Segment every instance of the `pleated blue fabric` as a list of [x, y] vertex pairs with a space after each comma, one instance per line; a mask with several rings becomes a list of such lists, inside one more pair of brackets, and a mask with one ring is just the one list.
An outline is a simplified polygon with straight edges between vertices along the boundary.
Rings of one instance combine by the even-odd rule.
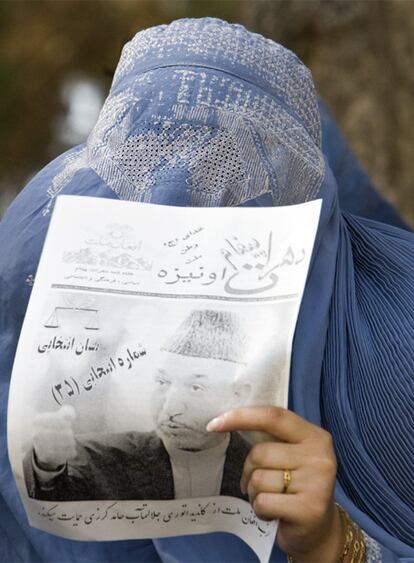
[[388, 226], [344, 214], [341, 230], [340, 247], [322, 378], [323, 422], [333, 435], [340, 463], [339, 480], [347, 496], [380, 526], [409, 545], [414, 546], [414, 482], [413, 469], [414, 435], [412, 426], [414, 401], [414, 351], [413, 347], [414, 319], [413, 279], [414, 275], [414, 248], [411, 234]]
[[[140, 32], [124, 49], [110, 93], [98, 121], [87, 142], [57, 158], [35, 176], [8, 209], [0, 226], [0, 561], [63, 563], [150, 562], [179, 563], [256, 561], [254, 553], [238, 538], [225, 534], [119, 542], [77, 542], [55, 537], [29, 527], [11, 472], [6, 445], [7, 396], [15, 350], [55, 199], [60, 193], [142, 201], [168, 205], [203, 206], [258, 206], [289, 205], [322, 197], [322, 212], [293, 344], [289, 406], [305, 418], [328, 429], [333, 435], [338, 461], [337, 499], [370, 537], [369, 560], [414, 562], [414, 416], [414, 351], [413, 270], [414, 236], [395, 212], [377, 193], [349, 150], [323, 104], [319, 104], [310, 73], [291, 51], [240, 26], [212, 18], [186, 19]], [[270, 561], [286, 561], [286, 557], [275, 547]]]

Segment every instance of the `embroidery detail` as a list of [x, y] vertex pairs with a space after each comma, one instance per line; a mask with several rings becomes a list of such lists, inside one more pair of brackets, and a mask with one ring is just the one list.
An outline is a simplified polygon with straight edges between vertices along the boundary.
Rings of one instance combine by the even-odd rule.
[[139, 71], [141, 65], [151, 60], [154, 65], [179, 64], [179, 60], [188, 64], [203, 64], [213, 67], [223, 67], [242, 77], [252, 76], [252, 80], [261, 82], [267, 91], [275, 92], [302, 120], [317, 145], [320, 146], [320, 125], [319, 112], [315, 90], [310, 72], [300, 61], [295, 54], [269, 39], [249, 31], [241, 25], [229, 23], [213, 18], [183, 19], [139, 32], [123, 49], [120, 62], [115, 73], [114, 84], [119, 84], [129, 75]]
[[365, 540], [366, 550], [366, 563], [382, 563], [382, 556], [381, 549], [378, 543], [373, 539], [369, 536], [362, 530], [363, 535]]
[[[324, 175], [324, 162], [321, 153], [302, 125], [272, 98], [224, 75], [180, 69], [165, 72], [161, 69], [150, 73], [145, 82], [141, 77], [134, 86], [136, 97], [130, 96], [127, 100], [131, 107], [118, 112], [124, 120], [105, 112], [105, 125], [100, 127], [101, 137], [94, 131], [93, 141], [88, 139], [89, 154], [93, 156], [89, 164], [117, 194], [121, 199], [163, 202], [160, 190], [175, 186], [182, 191], [182, 204], [197, 206], [237, 205], [264, 194], [269, 194], [269, 204], [286, 205], [310, 200], [316, 197]], [[152, 99], [151, 112], [148, 116], [138, 94], [144, 92]], [[152, 91], [154, 83], [158, 88], [157, 96]]]
[[88, 164], [86, 147], [79, 147], [78, 149], [71, 152], [64, 161], [62, 169], [53, 179], [51, 187], [46, 191], [50, 199], [47, 205], [42, 209], [42, 215], [45, 216], [49, 214], [53, 203], [56, 197], [69, 182], [77, 171], [82, 168], [88, 167]]
[[316, 197], [324, 176], [324, 162], [320, 148], [320, 121], [316, 95], [309, 71], [294, 54], [262, 36], [248, 32], [244, 27], [211, 18], [197, 20], [181, 20], [140, 32], [124, 47], [111, 90], [85, 148], [69, 155], [48, 193], [51, 200], [43, 213], [49, 213], [52, 201], [79, 169], [90, 166], [121, 199], [160, 203], [170, 203], [172, 195], [176, 204], [196, 206], [237, 206], [260, 196], [266, 197], [266, 205], [286, 205], [308, 201]]

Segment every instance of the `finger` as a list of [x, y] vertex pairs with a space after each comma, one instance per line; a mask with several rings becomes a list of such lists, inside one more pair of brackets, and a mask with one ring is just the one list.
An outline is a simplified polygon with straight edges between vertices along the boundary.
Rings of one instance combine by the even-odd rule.
[[292, 470], [297, 469], [303, 464], [303, 453], [300, 451], [304, 448], [295, 444], [291, 444], [267, 442], [256, 443], [251, 449], [245, 460], [241, 482], [241, 486], [245, 489], [253, 471], [257, 469], [276, 469], [281, 470], [288, 469]]
[[42, 429], [52, 429], [56, 431], [64, 431], [68, 429], [71, 425], [64, 417], [59, 416], [59, 414], [55, 412], [51, 413], [44, 413], [37, 416], [36, 417], [33, 422], [33, 429], [35, 432]]
[[42, 431], [33, 439], [33, 447], [37, 458], [40, 462], [53, 464], [58, 465], [69, 459], [76, 457], [77, 451], [76, 446], [76, 442], [72, 435], [67, 435], [59, 433], [55, 433], [50, 431]]
[[73, 433], [69, 432], [57, 432], [53, 430], [43, 429], [38, 432], [34, 438], [34, 443], [41, 444], [48, 448], [52, 449], [61, 448], [71, 447], [76, 445], [76, 441]]
[[295, 444], [280, 443], [274, 442], [260, 442], [252, 445], [244, 463], [253, 468], [258, 467], [270, 469], [296, 469], [304, 464], [304, 451], [307, 451], [303, 446]]
[[59, 409], [58, 414], [64, 420], [71, 423], [75, 421], [76, 417], [76, 412], [73, 406], [67, 405], [65, 405]]
[[77, 450], [75, 445], [71, 445], [69, 444], [64, 447], [53, 448], [49, 447], [45, 447], [40, 445], [34, 444], [34, 451], [36, 455], [37, 460], [41, 463], [48, 463], [56, 465], [54, 466], [60, 465], [68, 460], [74, 459], [77, 455]]
[[301, 519], [301, 515], [303, 511], [303, 504], [302, 495], [298, 494], [293, 495], [273, 493], [264, 492], [260, 492], [255, 497], [252, 503], [252, 507], [258, 517], [264, 520], [270, 520], [279, 519], [288, 522], [293, 522], [298, 523]]
[[208, 431], [224, 432], [241, 431], [261, 431], [266, 432], [285, 442], [299, 443], [314, 435], [320, 429], [294, 413], [286, 409], [280, 407], [268, 406], [260, 407], [244, 407], [232, 410], [210, 421], [207, 427]]
[[252, 504], [257, 495], [263, 492], [281, 494], [281, 493], [288, 494], [294, 494], [300, 491], [298, 487], [300, 479], [297, 471], [291, 473], [291, 481], [286, 492], [284, 492], [285, 484], [284, 471], [278, 470], [255, 469], [251, 475], [247, 485], [247, 493]]

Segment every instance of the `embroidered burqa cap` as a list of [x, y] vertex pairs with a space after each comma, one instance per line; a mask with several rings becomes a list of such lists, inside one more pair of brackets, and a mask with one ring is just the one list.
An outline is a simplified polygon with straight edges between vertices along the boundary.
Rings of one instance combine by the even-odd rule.
[[[210, 18], [180, 20], [140, 32], [125, 47], [109, 94], [96, 125], [86, 142], [55, 159], [34, 177], [9, 208], [0, 224], [0, 457], [0, 536], [15, 539], [5, 544], [9, 560], [78, 562], [204, 560], [207, 552], [212, 561], [251, 560], [252, 554], [237, 539], [218, 536], [213, 540], [201, 537], [129, 542], [75, 542], [47, 535], [28, 526], [8, 461], [6, 439], [6, 405], [14, 355], [31, 288], [56, 196], [62, 193], [187, 206], [261, 206], [288, 205], [322, 198], [321, 217], [295, 333], [291, 360], [289, 406], [300, 415], [327, 428], [333, 437], [338, 463], [337, 499], [365, 531], [381, 544], [383, 560], [414, 557], [414, 417], [413, 369], [414, 363], [414, 242], [412, 233], [346, 213], [339, 208], [335, 172], [350, 201], [378, 201], [335, 131], [323, 145], [330, 155], [328, 163], [321, 150], [321, 124], [316, 93], [309, 70], [287, 49], [241, 26]], [[325, 128], [322, 134], [334, 131], [324, 115]], [[275, 546], [272, 561], [282, 557]]]
[[161, 350], [180, 355], [200, 358], [221, 360], [245, 365], [245, 359], [247, 348], [247, 338], [237, 314], [228, 311], [206, 310], [193, 310], [184, 320], [177, 330], [161, 348]]

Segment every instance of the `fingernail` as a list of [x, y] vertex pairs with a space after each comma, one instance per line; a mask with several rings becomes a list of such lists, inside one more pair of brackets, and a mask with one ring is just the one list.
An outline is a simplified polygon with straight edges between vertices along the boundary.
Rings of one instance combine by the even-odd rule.
[[220, 416], [213, 419], [207, 424], [206, 429], [208, 432], [220, 430], [221, 427], [223, 422], [224, 417], [222, 416]]
[[240, 483], [240, 489], [242, 494], [245, 495], [246, 495], [246, 490], [244, 485], [244, 481], [242, 480]]

